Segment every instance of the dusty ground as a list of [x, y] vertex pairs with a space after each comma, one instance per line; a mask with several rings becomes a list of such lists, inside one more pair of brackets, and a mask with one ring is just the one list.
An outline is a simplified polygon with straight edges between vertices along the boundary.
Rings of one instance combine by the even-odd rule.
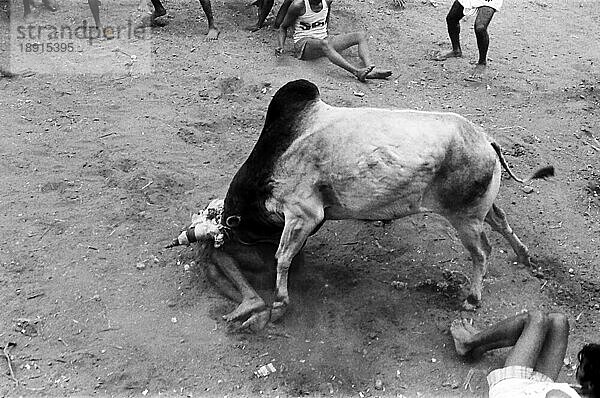
[[[463, 25], [464, 58], [441, 63], [428, 60], [431, 51], [448, 47], [444, 19], [450, 5], [448, 0], [435, 7], [413, 0], [404, 11], [393, 8], [390, 1], [336, 1], [332, 21], [333, 32], [368, 29], [375, 60], [395, 71], [393, 80], [363, 85], [325, 61], [302, 63], [287, 55], [277, 60], [273, 55], [275, 35], [269, 28], [253, 34], [241, 29], [255, 18], [240, 0], [217, 0], [212, 3], [222, 33], [218, 43], [203, 42], [206, 25], [197, 1], [168, 1], [168, 25], [152, 30], [149, 39], [154, 64], [152, 74], [116, 75], [53, 73], [0, 79], [0, 146], [2, 174], [0, 181], [0, 296], [4, 308], [0, 322], [0, 344], [17, 343], [9, 348], [18, 385], [8, 376], [7, 361], [0, 359], [0, 396], [140, 395], [195, 396], [481, 396], [486, 392], [485, 373], [502, 363], [504, 352], [493, 354], [474, 364], [456, 357], [447, 330], [452, 319], [466, 315], [482, 326], [529, 307], [568, 313], [572, 329], [568, 357], [573, 362], [580, 343], [600, 340], [599, 323], [600, 154], [592, 138], [599, 138], [600, 58], [597, 43], [600, 34], [599, 11], [594, 1], [509, 1], [492, 22], [489, 73], [481, 85], [464, 81], [477, 54], [470, 21]], [[291, 278], [292, 309], [282, 321], [257, 335], [237, 332], [219, 317], [233, 308], [206, 280], [190, 249], [162, 249], [190, 220], [190, 214], [223, 193], [259, 135], [268, 102], [276, 89], [294, 78], [306, 78], [319, 85], [324, 100], [335, 105], [414, 108], [457, 112], [482, 125], [503, 147], [513, 169], [523, 176], [541, 165], [554, 164], [558, 175], [553, 180], [534, 182], [530, 194], [514, 181], [504, 181], [497, 201], [509, 214], [512, 226], [536, 258], [538, 268], [529, 270], [513, 264], [514, 257], [507, 243], [490, 231], [494, 249], [481, 308], [473, 314], [460, 311], [462, 274], [469, 271], [469, 258], [449, 225], [433, 215], [416, 216], [384, 226], [355, 222], [330, 222], [308, 242], [306, 266]], [[9, 39], [7, 4], [2, 2], [2, 66], [6, 71]], [[252, 372], [271, 362], [277, 372], [257, 379]], [[574, 382], [572, 367], [566, 365], [560, 380]]]

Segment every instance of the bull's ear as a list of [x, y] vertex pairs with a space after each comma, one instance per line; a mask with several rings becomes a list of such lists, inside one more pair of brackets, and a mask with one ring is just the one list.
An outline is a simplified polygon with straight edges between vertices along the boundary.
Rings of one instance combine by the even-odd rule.
[[226, 220], [226, 226], [232, 228], [238, 227], [240, 223], [241, 219], [241, 217], [239, 216], [228, 216]]

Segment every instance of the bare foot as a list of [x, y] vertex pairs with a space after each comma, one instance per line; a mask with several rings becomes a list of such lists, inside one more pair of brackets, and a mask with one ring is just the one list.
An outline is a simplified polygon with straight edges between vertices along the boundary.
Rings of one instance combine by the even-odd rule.
[[241, 328], [248, 328], [254, 332], [257, 332], [265, 328], [271, 317], [271, 312], [269, 309], [265, 309], [262, 311], [254, 313], [242, 324]]
[[366, 82], [367, 75], [376, 67], [373, 65], [371, 65], [364, 68], [358, 69], [355, 74], [355, 75], [359, 81], [364, 82]]
[[253, 312], [264, 308], [265, 304], [261, 297], [255, 297], [255, 298], [243, 300], [235, 310], [228, 314], [222, 316], [223, 319], [229, 322], [249, 314]]
[[366, 79], [385, 79], [392, 75], [392, 71], [388, 70], [373, 69], [373, 70], [366, 75]]
[[484, 64], [477, 64], [474, 69], [470, 76], [467, 78], [465, 78], [465, 80], [475, 82], [479, 82], [481, 81], [484, 74], [487, 66]]
[[464, 356], [471, 351], [470, 344], [473, 340], [473, 336], [479, 332], [465, 319], [459, 320], [458, 319], [453, 321], [450, 327], [450, 331], [454, 341], [456, 351], [459, 355]]
[[213, 28], [209, 28], [209, 30], [205, 38], [205, 41], [214, 41], [218, 40], [218, 39], [220, 32], [216, 27], [211, 27]]
[[459, 51], [450, 50], [450, 51], [444, 53], [440, 52], [438, 52], [434, 55], [432, 59], [436, 61], [444, 61], [450, 58], [458, 58], [462, 57], [462, 53], [463, 52]]

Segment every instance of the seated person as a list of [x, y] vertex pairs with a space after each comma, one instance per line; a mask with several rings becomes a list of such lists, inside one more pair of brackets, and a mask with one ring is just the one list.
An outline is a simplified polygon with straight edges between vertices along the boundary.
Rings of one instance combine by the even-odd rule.
[[[489, 398], [517, 398], [521, 397], [570, 398], [580, 397], [576, 391], [567, 384], [555, 382], [562, 366], [568, 342], [569, 326], [566, 316], [558, 313], [544, 314], [538, 311], [530, 311], [513, 316], [497, 323], [481, 331], [477, 330], [466, 320], [455, 320], [450, 327], [456, 350], [459, 355], [471, 355], [477, 357], [490, 350], [506, 347], [513, 347], [506, 358], [504, 367], [493, 371], [487, 377], [489, 385]], [[580, 352], [578, 357], [580, 362], [577, 373], [578, 380], [581, 384], [581, 392], [593, 398], [600, 398], [600, 346], [587, 344]]]
[[[278, 43], [276, 50], [276, 55], [282, 54], [287, 35], [288, 28], [294, 27], [293, 41], [296, 54], [299, 59], [304, 60], [316, 59], [325, 56], [333, 63], [353, 74], [359, 81], [364, 82], [368, 79], [385, 79], [393, 73], [388, 70], [377, 70], [371, 60], [369, 55], [366, 32], [356, 32], [332, 37], [328, 35], [328, 28], [330, 17], [330, 12], [332, 0], [293, 0], [285, 1], [280, 10], [275, 26], [279, 25], [279, 20], [283, 19], [279, 28]], [[359, 67], [352, 64], [340, 55], [340, 51], [356, 45], [358, 46], [358, 53], [363, 65]]]

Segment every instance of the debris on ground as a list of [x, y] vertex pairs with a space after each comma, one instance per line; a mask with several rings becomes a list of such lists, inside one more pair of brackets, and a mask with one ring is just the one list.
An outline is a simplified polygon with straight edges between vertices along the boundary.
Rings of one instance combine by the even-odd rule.
[[391, 286], [399, 290], [406, 289], [408, 286], [409, 285], [405, 282], [397, 281], [395, 280], [391, 282]]
[[35, 325], [38, 321], [25, 318], [20, 318], [16, 320], [14, 330], [26, 336], [30, 337], [34, 337], [38, 335], [37, 329]]
[[258, 370], [254, 371], [254, 373], [257, 378], [266, 377], [270, 374], [276, 372], [276, 369], [272, 363], [268, 363], [268, 364], [261, 366]]

